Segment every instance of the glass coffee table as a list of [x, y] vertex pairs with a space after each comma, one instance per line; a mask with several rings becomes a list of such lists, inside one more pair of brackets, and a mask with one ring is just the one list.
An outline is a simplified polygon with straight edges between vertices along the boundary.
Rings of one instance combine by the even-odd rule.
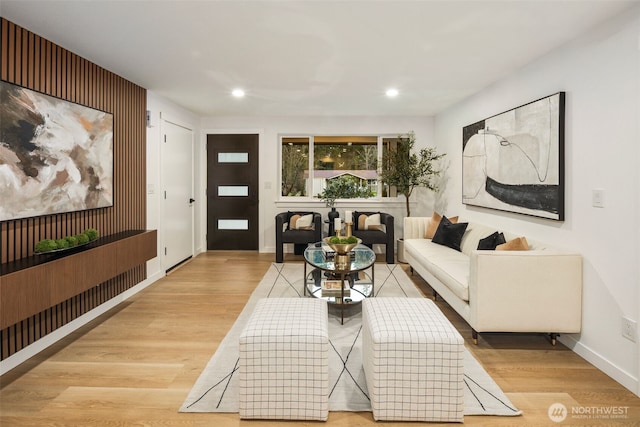
[[[304, 268], [304, 294], [323, 299], [332, 305], [340, 306], [342, 325], [344, 321], [344, 306], [358, 304], [366, 298], [374, 296], [374, 265], [376, 256], [373, 250], [361, 244], [355, 247], [351, 252], [350, 261], [343, 267], [338, 268], [331, 253], [327, 251], [329, 246], [320, 242], [308, 246], [304, 252], [305, 263]], [[307, 264], [313, 268], [307, 273]], [[370, 268], [370, 274], [364, 271]]]

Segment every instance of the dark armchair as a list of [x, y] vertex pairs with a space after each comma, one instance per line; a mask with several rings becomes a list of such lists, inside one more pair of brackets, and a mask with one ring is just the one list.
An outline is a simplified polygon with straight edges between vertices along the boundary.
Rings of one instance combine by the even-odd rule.
[[[322, 240], [322, 221], [321, 214], [314, 212], [284, 212], [276, 215], [275, 219], [276, 223], [275, 229], [276, 237], [276, 262], [282, 263], [284, 256], [284, 243], [294, 243], [294, 253], [298, 255], [302, 254], [308, 243], [318, 242]], [[303, 228], [293, 229], [290, 227], [291, 219], [294, 215], [304, 216], [309, 214], [313, 215], [312, 222], [310, 228]]]
[[[381, 244], [386, 245], [386, 262], [389, 264], [395, 264], [394, 250], [395, 246], [394, 229], [394, 217], [390, 214], [379, 212], [353, 212], [353, 229], [352, 234], [361, 239], [363, 244], [371, 248], [373, 244]], [[364, 219], [376, 214], [380, 214], [380, 227], [371, 226], [366, 230], [364, 226]]]

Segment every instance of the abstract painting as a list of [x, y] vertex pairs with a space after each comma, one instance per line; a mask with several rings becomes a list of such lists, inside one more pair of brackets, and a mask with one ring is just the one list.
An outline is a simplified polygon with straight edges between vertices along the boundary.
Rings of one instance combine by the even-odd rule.
[[39, 93], [4, 81], [0, 81], [0, 221], [51, 214], [113, 206], [113, 115], [105, 112]]
[[530, 215], [562, 221], [564, 217], [564, 118], [565, 92], [560, 92], [480, 121], [463, 128], [463, 164], [462, 197], [465, 204]]

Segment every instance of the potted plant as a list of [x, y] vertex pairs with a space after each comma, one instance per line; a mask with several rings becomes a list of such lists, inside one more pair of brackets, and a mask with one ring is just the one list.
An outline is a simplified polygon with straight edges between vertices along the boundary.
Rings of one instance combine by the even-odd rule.
[[[423, 148], [417, 154], [414, 150], [415, 140], [415, 133], [411, 131], [403, 135], [398, 135], [398, 143], [386, 150], [383, 156], [382, 167], [379, 175], [381, 182], [391, 187], [396, 187], [397, 193], [405, 196], [406, 206], [406, 216], [410, 216], [410, 198], [414, 190], [418, 187], [423, 187], [436, 192], [438, 188], [433, 179], [441, 174], [437, 162], [446, 154], [437, 154], [435, 147]], [[403, 240], [401, 237], [398, 241], [398, 261], [404, 262]]]
[[332, 208], [328, 214], [329, 222], [329, 231], [332, 235], [334, 221], [339, 215], [334, 206], [336, 199], [359, 198], [368, 198], [373, 194], [367, 186], [363, 186], [357, 178], [351, 175], [346, 174], [326, 180], [326, 186], [322, 192], [316, 196], [325, 201], [326, 206]]
[[357, 198], [369, 198], [372, 194], [370, 190], [367, 186], [361, 185], [358, 179], [352, 175], [344, 174], [326, 181], [326, 186], [322, 192], [317, 195], [317, 197], [325, 201], [326, 206], [335, 209], [334, 206], [336, 199]]

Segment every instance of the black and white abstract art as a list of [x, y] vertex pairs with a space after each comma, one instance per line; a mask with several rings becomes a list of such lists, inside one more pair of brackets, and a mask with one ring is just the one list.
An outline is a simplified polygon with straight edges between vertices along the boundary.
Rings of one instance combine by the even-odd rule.
[[564, 217], [564, 116], [565, 92], [560, 92], [464, 127], [463, 132], [463, 164], [462, 197], [465, 204], [530, 215], [562, 221]]
[[105, 112], [39, 93], [4, 81], [0, 81], [0, 221], [113, 206], [113, 115]]

